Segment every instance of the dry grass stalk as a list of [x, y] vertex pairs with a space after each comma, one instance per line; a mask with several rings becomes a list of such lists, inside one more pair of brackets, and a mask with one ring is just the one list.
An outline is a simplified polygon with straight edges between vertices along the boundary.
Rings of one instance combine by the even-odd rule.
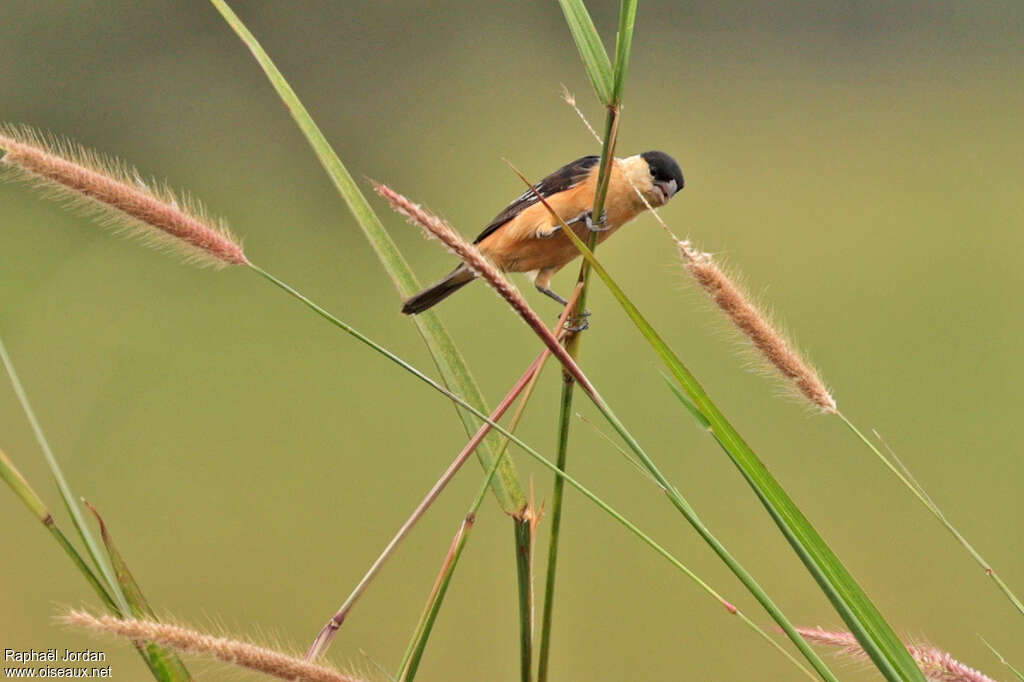
[[362, 682], [358, 679], [277, 651], [245, 642], [214, 636], [179, 626], [138, 619], [120, 619], [110, 615], [95, 616], [81, 610], [71, 610], [63, 617], [63, 621], [74, 626], [115, 635], [135, 641], [146, 641], [155, 642], [185, 653], [203, 655], [285, 680], [305, 680], [311, 682]]
[[678, 241], [677, 245], [683, 257], [685, 268], [733, 323], [750, 341], [771, 366], [787, 380], [792, 381], [799, 393], [825, 413], [834, 414], [838, 412], [837, 404], [817, 372], [805, 361], [781, 332], [777, 330], [769, 319], [750, 299], [716, 264], [711, 255], [697, 250], [687, 241]]
[[483, 256], [475, 246], [467, 241], [453, 228], [443, 220], [389, 187], [375, 182], [374, 187], [378, 194], [390, 204], [393, 210], [441, 241], [477, 275], [483, 279], [499, 293], [537, 334], [583, 389], [592, 395], [597, 395], [592, 385], [556, 338], [532, 309], [519, 291], [494, 265]]
[[0, 125], [0, 168], [6, 169], [11, 177], [29, 182], [74, 206], [82, 207], [102, 224], [139, 236], [146, 242], [184, 252], [186, 260], [219, 266], [248, 264], [240, 245], [222, 220], [210, 217], [199, 202], [187, 195], [178, 198], [168, 187], [145, 183], [137, 170], [119, 161], [107, 158], [69, 141], [50, 138], [26, 127]]
[[[907, 645], [907, 649], [928, 680], [936, 682], [995, 682], [992, 678], [956, 660], [949, 654], [933, 647], [913, 645]], [[829, 631], [819, 628], [796, 628], [800, 635], [810, 642], [836, 647], [842, 655], [858, 659], [866, 659], [866, 655], [854, 636], [848, 632]]]

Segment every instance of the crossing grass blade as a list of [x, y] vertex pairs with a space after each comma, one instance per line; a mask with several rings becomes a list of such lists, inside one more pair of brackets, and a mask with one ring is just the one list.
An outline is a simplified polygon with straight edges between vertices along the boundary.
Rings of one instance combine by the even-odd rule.
[[1024, 681], [1024, 674], [1010, 663], [1008, 662], [1006, 658], [987, 641], [983, 638], [981, 638], [986, 647], [990, 650], [997, 659], [1013, 673], [1017, 679]]
[[614, 81], [611, 62], [591, 17], [582, 0], [558, 0], [571, 33], [576, 44], [583, 64], [598, 97], [603, 104], [608, 105], [612, 102], [613, 85]]
[[749, 446], [712, 401], [703, 388], [661, 336], [644, 317], [590, 250], [566, 225], [561, 232], [570, 237], [583, 256], [606, 285], [640, 332], [665, 363], [672, 375], [707, 422], [707, 427], [744, 476], [795, 551], [871, 659], [886, 678], [892, 682], [910, 681], [923, 682], [925, 678], [895, 633], [852, 576]]
[[0, 452], [0, 476], [16, 495], [51, 534], [89, 583], [108, 609], [115, 613], [119, 613], [116, 605], [103, 583], [67, 537], [60, 529], [46, 505], [13, 463], [1, 449]]
[[[86, 501], [82, 501], [95, 517], [100, 528], [101, 537], [110, 559], [117, 579], [127, 599], [131, 613], [124, 616], [155, 621], [158, 620], [126, 562], [114, 543], [106, 524], [94, 506]], [[152, 642], [136, 642], [135, 645], [157, 679], [169, 682], [188, 682], [193, 679], [182, 661], [173, 651]]]
[[[402, 297], [408, 297], [421, 288], [414, 274], [348, 170], [334, 151], [292, 88], [256, 39], [224, 0], [210, 1], [251, 52], [309, 143], [324, 169], [342, 197]], [[481, 411], [487, 412], [483, 396], [454, 342], [434, 312], [427, 311], [413, 318], [446, 385]], [[513, 463], [509, 458], [503, 458], [492, 481], [492, 489], [504, 511], [511, 514], [526, 506], [526, 497], [518, 480]], [[498, 438], [492, 434], [476, 454], [485, 470], [490, 467], [498, 447]], [[464, 409], [456, 408], [468, 435], [472, 434], [477, 428], [471, 416]]]

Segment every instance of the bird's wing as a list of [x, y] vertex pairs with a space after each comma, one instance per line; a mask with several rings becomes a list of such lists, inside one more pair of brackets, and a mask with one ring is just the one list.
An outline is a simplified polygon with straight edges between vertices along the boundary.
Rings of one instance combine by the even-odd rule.
[[[599, 157], [595, 155], [588, 155], [580, 158], [564, 166], [541, 180], [535, 187], [537, 192], [546, 199], [554, 195], [569, 189], [584, 181], [599, 161]], [[517, 198], [491, 221], [473, 242], [479, 243], [523, 211], [538, 202], [537, 196], [533, 190], [528, 190]]]

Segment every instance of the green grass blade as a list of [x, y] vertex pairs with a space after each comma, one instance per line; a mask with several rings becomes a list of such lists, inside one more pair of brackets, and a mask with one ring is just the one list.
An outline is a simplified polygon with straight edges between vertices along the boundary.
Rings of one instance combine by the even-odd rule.
[[710, 423], [707, 419], [694, 404], [682, 389], [666, 375], [662, 374], [668, 386], [673, 393], [701, 426], [706, 429], [710, 429]]
[[889, 625], [848, 571], [747, 444], [707, 395], [703, 388], [585, 245], [571, 229], [562, 229], [568, 235], [666, 365], [700, 413], [704, 415], [713, 434], [747, 480], [800, 558], [880, 671], [891, 682], [906, 680], [925, 682], [922, 673]]
[[[413, 273], [349, 172], [334, 151], [296, 94], [253, 35], [223, 0], [210, 0], [251, 52], [311, 146], [318, 159], [341, 195], [401, 295], [407, 297], [422, 288]], [[435, 313], [427, 311], [413, 318], [445, 383], [481, 411], [486, 411], [484, 398], [455, 344]], [[526, 499], [511, 460], [504, 458], [492, 483], [492, 488], [502, 508], [510, 514], [525, 506]], [[495, 458], [498, 440], [493, 434], [477, 452], [482, 465], [487, 470]], [[467, 434], [471, 435], [475, 430], [472, 418], [463, 409], [457, 409]]]
[[1007, 661], [1003, 655], [998, 651], [986, 640], [982, 637], [981, 639], [988, 649], [993, 653], [1001, 663], [1005, 666], [1020, 680], [1024, 681], [1024, 673], [1023, 673]]
[[[551, 523], [548, 549], [544, 599], [541, 623], [540, 645], [538, 656], [538, 682], [547, 682], [553, 620], [553, 609], [560, 538], [565, 479], [556, 476], [552, 495], [551, 512]], [[556, 459], [556, 465], [560, 471], [566, 471], [569, 434], [574, 388], [574, 381], [563, 380], [560, 405]]]
[[[477, 514], [495, 473], [499, 461], [505, 457], [510, 440], [504, 439], [494, 464], [486, 474], [480, 488], [461, 525], [423, 612], [399, 668], [401, 682], [409, 682], [413, 680], [454, 572], [475, 522]], [[545, 353], [538, 359], [539, 363], [531, 366], [519, 381], [526, 382], [522, 389], [519, 405], [510, 421], [508, 430], [514, 433], [529, 401], [549, 354]], [[518, 527], [514, 530], [518, 535]]]
[[616, 41], [616, 55], [613, 74], [612, 97], [611, 101], [617, 104], [621, 102], [623, 90], [631, 52], [631, 47], [637, 9], [637, 0], [623, 0], [620, 7], [619, 23]]
[[841, 411], [835, 414], [851, 431], [915, 496], [944, 526], [981, 567], [985, 573], [997, 586], [1018, 612], [1024, 614], [1024, 604], [1009, 586], [967, 539], [953, 524], [938, 505], [902, 462], [893, 450], [886, 445], [889, 452], [888, 457]]
[[[93, 505], [84, 502], [96, 519], [100, 529], [101, 536], [117, 577], [131, 609], [131, 615], [136, 618], [157, 621], [158, 619], [142, 592], [123, 557], [115, 545], [105, 522]], [[157, 644], [149, 642], [143, 643], [139, 642], [136, 646], [157, 678], [169, 682], [189, 681], [193, 679], [181, 660], [175, 653]]]
[[5, 367], [17, 397], [29, 421], [65, 504], [93, 562], [103, 576], [108, 590], [121, 613], [128, 613], [128, 603], [113, 574], [113, 570], [103, 556], [98, 543], [89, 529], [76, 499], [70, 489], [42, 428], [33, 410], [4, 345], [0, 338], [0, 360]]
[[[601, 217], [609, 183], [617, 139], [621, 92], [627, 70], [636, 11], [636, 0], [623, 0], [620, 10], [619, 31], [616, 42], [616, 60], [613, 78], [616, 90], [606, 98], [595, 83], [599, 98], [608, 106], [605, 130], [591, 215]], [[547, 682], [552, 630], [553, 608], [564, 489], [564, 480], [557, 476], [554, 483], [552, 529], [550, 538], [541, 629], [538, 669], [538, 682]], [[569, 431], [575, 382], [567, 374], [562, 389], [558, 429], [559, 435], [557, 458], [559, 469], [564, 471], [567, 461]], [[600, 57], [607, 61], [607, 56], [581, 0], [572, 10], [577, 18], [575, 25], [565, 1], [562, 5], [589, 74], [591, 70], [579, 36], [591, 36], [601, 50]], [[589, 279], [589, 265], [585, 260], [581, 265], [577, 280], [579, 295], [573, 307], [575, 311], [584, 311]], [[573, 334], [566, 343], [566, 350], [574, 361], [579, 357], [581, 336]], [[597, 247], [597, 233], [593, 232], [590, 241], [591, 250]]]
[[515, 559], [517, 567], [517, 580], [520, 629], [520, 682], [532, 682], [533, 605], [534, 602], [532, 572], [535, 527], [527, 513], [532, 513], [529, 507], [524, 513], [515, 515]]
[[[105, 580], [100, 580], [56, 524], [42, 501], [9, 460], [0, 451], [0, 476], [41, 520], [110, 610], [121, 618], [130, 614], [130, 602], [116, 577], [117, 571], [99, 552], [98, 544], [87, 526], [33, 410], [4, 345], [0, 338], [0, 357], [9, 375], [16, 394], [30, 422], [68, 510], [80, 535], [87, 547], [94, 563], [100, 570]], [[162, 682], [186, 682], [192, 679], [176, 656], [155, 645], [136, 644], [136, 648], [156, 679]]]
[[116, 614], [120, 614], [107, 589], [85, 560], [56, 524], [46, 505], [4, 452], [0, 450], [0, 476], [51, 534], [90, 584], [107, 607]]
[[[730, 603], [726, 601], [695, 574], [666, 550], [588, 489], [564, 472], [559, 470], [556, 464], [547, 459], [508, 430], [446, 387], [400, 357], [350, 325], [333, 315], [310, 299], [270, 273], [251, 263], [248, 267], [307, 306], [324, 319], [400, 367], [450, 400], [460, 405], [481, 421], [490, 425], [492, 429], [514, 443], [537, 461], [560, 477], [620, 523], [701, 587], [705, 591], [726, 606], [731, 614], [740, 615]], [[759, 627], [745, 616], [740, 616], [744, 623], [770, 642], [774, 643], [773, 639]], [[826, 669], [822, 672], [820, 659], [809, 657], [825, 679], [832, 681], [834, 677]], [[620, 423], [612, 417], [620, 433], [624, 433]], [[782, 619], [780, 624], [789, 622]], [[685, 501], [680, 501], [681, 505], [686, 505]]]
[[559, 2], [587, 73], [598, 97], [603, 104], [608, 105], [612, 103], [613, 81], [612, 65], [591, 17], [582, 0], [559, 0]]

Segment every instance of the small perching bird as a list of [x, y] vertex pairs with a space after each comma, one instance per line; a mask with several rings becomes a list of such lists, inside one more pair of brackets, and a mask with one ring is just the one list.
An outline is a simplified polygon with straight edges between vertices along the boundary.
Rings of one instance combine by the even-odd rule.
[[[585, 156], [570, 163], [544, 178], [535, 188], [522, 194], [492, 220], [474, 241], [480, 252], [502, 271], [528, 273], [539, 291], [565, 305], [567, 301], [549, 288], [551, 278], [564, 266], [581, 254], [567, 236], [560, 234], [561, 225], [538, 199], [537, 194], [542, 195], [550, 207], [585, 241], [587, 230], [596, 231], [600, 243], [647, 208], [664, 206], [685, 184], [678, 162], [661, 151], [650, 151], [622, 159], [615, 159], [611, 171], [602, 219], [598, 222], [591, 217], [599, 170], [599, 156]], [[460, 264], [443, 280], [406, 300], [401, 311], [406, 314], [417, 314], [433, 306], [473, 280], [476, 276], [468, 266]]]

